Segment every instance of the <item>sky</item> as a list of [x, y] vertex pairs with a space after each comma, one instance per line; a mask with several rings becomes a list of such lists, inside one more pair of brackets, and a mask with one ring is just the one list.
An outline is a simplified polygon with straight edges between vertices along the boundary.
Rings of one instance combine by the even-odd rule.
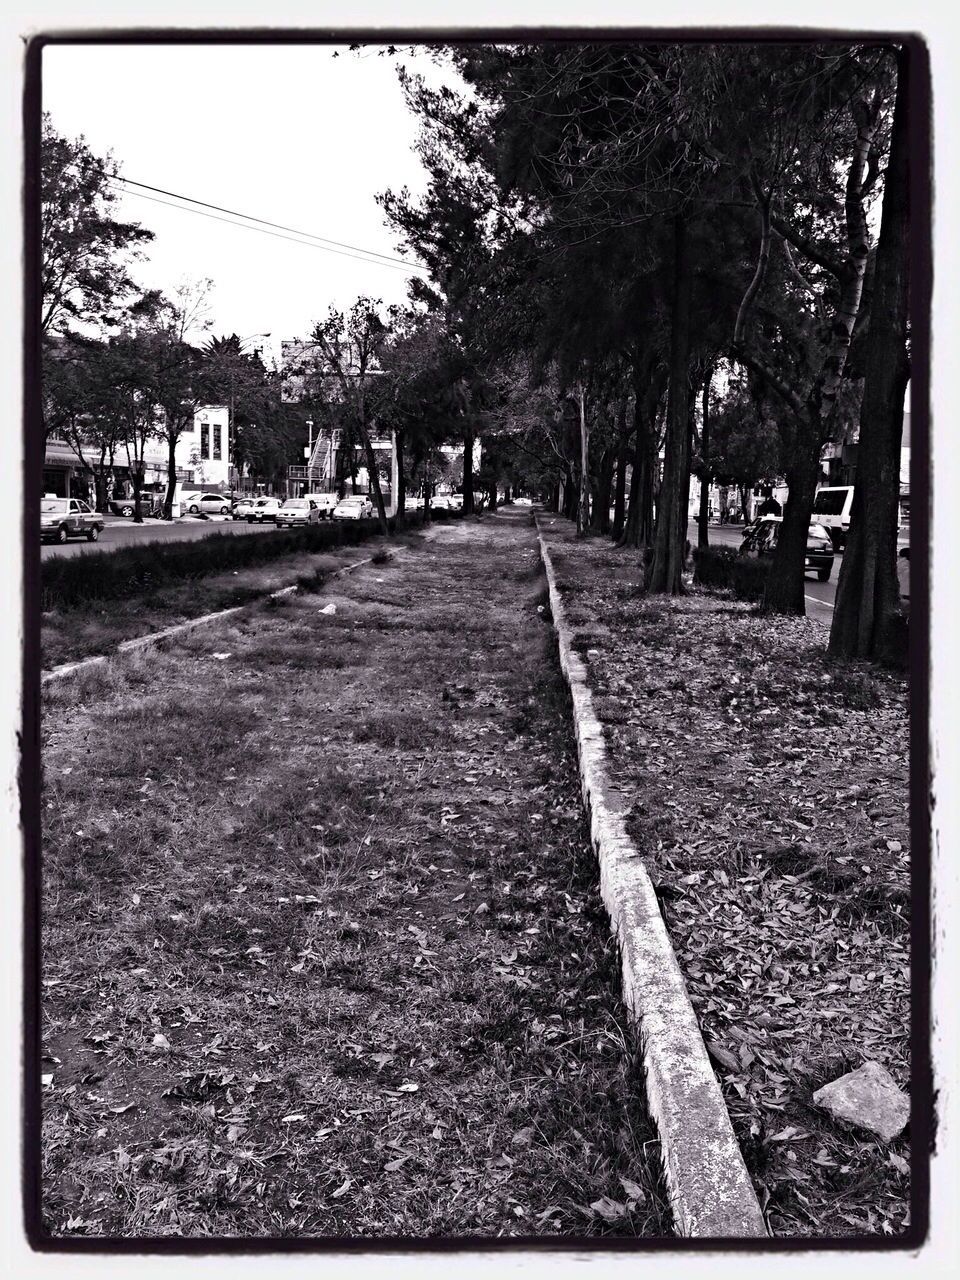
[[[425, 74], [431, 83], [455, 80], [422, 55], [379, 56], [373, 48], [354, 53], [333, 46], [49, 45], [43, 51], [43, 102], [60, 134], [82, 136], [96, 155], [113, 154], [125, 178], [394, 258], [400, 244], [374, 197], [387, 188], [422, 191], [427, 177], [413, 149], [419, 126], [407, 108], [397, 79], [397, 63]], [[344, 310], [362, 293], [390, 303], [406, 301], [408, 269], [344, 256], [169, 206], [168, 196], [126, 194], [116, 208], [118, 217], [139, 222], [156, 234], [134, 274], [145, 284], [171, 291], [181, 282], [212, 278], [210, 333], [271, 334], [248, 342], [277, 358], [281, 339], [304, 337], [332, 304]]]

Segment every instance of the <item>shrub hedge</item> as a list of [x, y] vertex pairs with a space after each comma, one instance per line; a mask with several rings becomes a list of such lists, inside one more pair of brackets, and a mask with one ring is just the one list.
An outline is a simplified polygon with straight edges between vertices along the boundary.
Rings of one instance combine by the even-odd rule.
[[[278, 558], [357, 544], [380, 535], [379, 522], [373, 518], [356, 521], [329, 521], [299, 529], [276, 530], [272, 536], [212, 533], [200, 539], [145, 543], [95, 554], [48, 558], [41, 564], [41, 610], [68, 610], [91, 602], [129, 599], [168, 584], [265, 563]], [[430, 513], [434, 523], [461, 518], [462, 513], [441, 509]], [[418, 528], [423, 522], [421, 513], [409, 513], [405, 518], [404, 529]], [[395, 520], [389, 520], [390, 531], [395, 532]]]
[[742, 557], [731, 547], [709, 547], [704, 549], [694, 548], [694, 581], [702, 586], [731, 589], [738, 599], [760, 601], [763, 596], [769, 571], [769, 561], [752, 557]]

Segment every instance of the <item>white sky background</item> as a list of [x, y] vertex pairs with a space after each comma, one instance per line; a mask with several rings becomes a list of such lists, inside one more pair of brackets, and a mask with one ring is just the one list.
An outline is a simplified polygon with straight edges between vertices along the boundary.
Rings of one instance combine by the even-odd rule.
[[[58, 45], [43, 51], [43, 101], [59, 133], [72, 137], [83, 134], [95, 155], [113, 154], [127, 178], [395, 258], [400, 242], [374, 197], [388, 188], [423, 191], [427, 178], [414, 150], [419, 125], [405, 104], [397, 76], [398, 63], [425, 74], [430, 83], [458, 81], [422, 53], [379, 56], [374, 47], [355, 52], [335, 46]], [[345, 310], [362, 293], [390, 303], [406, 301], [407, 269], [352, 259], [130, 195], [115, 206], [119, 218], [137, 221], [156, 234], [134, 272], [141, 282], [170, 292], [180, 281], [212, 278], [211, 334], [270, 332], [264, 353], [279, 355], [280, 339], [306, 336], [332, 303]]]

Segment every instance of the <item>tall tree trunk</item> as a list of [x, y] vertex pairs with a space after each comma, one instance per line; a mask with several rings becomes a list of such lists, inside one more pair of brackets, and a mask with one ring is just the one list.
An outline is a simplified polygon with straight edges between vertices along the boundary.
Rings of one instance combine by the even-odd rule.
[[163, 511], [163, 519], [168, 521], [172, 520], [172, 508], [177, 485], [176, 464], [176, 436], [169, 435], [167, 441], [167, 489], [164, 500]]
[[646, 587], [651, 593], [677, 594], [681, 593], [687, 511], [682, 508], [689, 447], [689, 382], [690, 316], [692, 277], [687, 227], [683, 215], [677, 215], [674, 221], [674, 273], [672, 307], [669, 398], [663, 477], [661, 483], [654, 537], [654, 552]]
[[463, 500], [462, 509], [465, 516], [474, 514], [473, 485], [473, 461], [474, 433], [471, 425], [466, 429], [464, 437], [463, 469]]
[[386, 536], [389, 532], [389, 527], [376, 460], [366, 423], [361, 421], [360, 428], [363, 447], [369, 479], [374, 491], [378, 518], [382, 533]]
[[700, 500], [698, 524], [698, 548], [705, 549], [709, 546], [709, 494], [711, 479], [709, 460], [710, 400], [710, 390], [713, 373], [713, 365], [709, 364], [706, 371], [702, 388], [701, 466], [700, 477]]
[[762, 612], [805, 615], [805, 575], [804, 570], [808, 533], [818, 479], [821, 448], [821, 430], [819, 414], [812, 410], [808, 419], [797, 427], [798, 439], [792, 460], [786, 471], [788, 493], [775, 554], [771, 563], [762, 603]]
[[595, 531], [601, 534], [608, 534], [610, 527], [610, 497], [613, 481], [613, 473], [616, 456], [615, 451], [611, 448], [607, 448], [601, 455], [597, 489], [592, 516], [592, 526]]
[[[622, 422], [621, 440], [618, 449], [616, 467], [616, 481], [614, 495], [614, 514], [611, 535], [615, 542], [619, 542], [624, 530], [626, 510], [626, 467], [629, 455], [627, 443], [625, 439], [625, 422]], [[624, 406], [622, 413], [623, 420], [626, 411]]]
[[578, 489], [574, 479], [572, 468], [568, 462], [566, 466], [566, 472], [563, 485], [562, 505], [562, 514], [565, 518], [572, 519], [576, 518], [578, 498]]
[[141, 499], [144, 471], [144, 465], [141, 459], [135, 459], [131, 469], [134, 494], [134, 512], [133, 521], [137, 524], [143, 524], [143, 517], [141, 507]]
[[580, 457], [580, 474], [577, 516], [577, 534], [582, 537], [588, 533], [590, 515], [589, 460], [589, 429], [585, 409], [585, 395], [582, 380], [578, 385], [577, 391], [579, 423]]
[[398, 430], [395, 435], [396, 447], [397, 474], [396, 521], [397, 526], [402, 524], [405, 516], [406, 478], [404, 467], [403, 441], [403, 430]]
[[900, 602], [896, 568], [899, 477], [903, 399], [909, 373], [906, 339], [908, 308], [909, 163], [908, 152], [908, 52], [902, 49], [898, 55], [897, 86], [889, 158], [886, 170], [867, 347], [856, 478], [850, 528], [840, 573], [828, 651], [838, 657], [897, 661]]

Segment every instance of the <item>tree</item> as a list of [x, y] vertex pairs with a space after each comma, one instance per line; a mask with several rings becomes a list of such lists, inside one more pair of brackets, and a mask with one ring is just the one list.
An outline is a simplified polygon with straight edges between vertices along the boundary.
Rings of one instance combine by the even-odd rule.
[[383, 533], [388, 534], [387, 516], [370, 434], [370, 384], [381, 372], [379, 358], [389, 335], [389, 328], [380, 315], [381, 301], [360, 296], [346, 315], [331, 306], [325, 320], [315, 326], [311, 336], [325, 367], [324, 371], [334, 384], [351, 423], [356, 430], [363, 449], [370, 482], [373, 488], [378, 516]]
[[41, 329], [44, 336], [77, 324], [100, 327], [115, 325], [123, 318], [127, 302], [135, 305], [143, 298], [128, 271], [139, 247], [153, 239], [153, 233], [134, 223], [124, 223], [111, 216], [119, 198], [116, 183], [120, 171], [111, 157], [94, 156], [82, 137], [70, 140], [57, 132], [48, 113], [42, 121], [41, 162]]
[[177, 485], [176, 448], [184, 433], [191, 429], [197, 409], [204, 402], [203, 353], [188, 341], [188, 335], [205, 331], [209, 326], [209, 297], [213, 281], [201, 281], [179, 285], [172, 299], [164, 299], [156, 310], [150, 327], [142, 332], [141, 337], [148, 355], [149, 370], [146, 393], [161, 412], [158, 434], [167, 446], [167, 486], [162, 517], [171, 521], [174, 496]]
[[909, 166], [908, 109], [910, 54], [901, 48], [897, 61], [897, 86], [890, 151], [886, 169], [867, 343], [864, 392], [861, 409], [858, 460], [851, 523], [839, 579], [829, 645], [830, 654], [844, 658], [863, 657], [892, 661], [902, 658], [897, 641], [900, 606], [896, 569], [897, 515], [903, 399], [909, 375], [907, 340], [908, 307]]

